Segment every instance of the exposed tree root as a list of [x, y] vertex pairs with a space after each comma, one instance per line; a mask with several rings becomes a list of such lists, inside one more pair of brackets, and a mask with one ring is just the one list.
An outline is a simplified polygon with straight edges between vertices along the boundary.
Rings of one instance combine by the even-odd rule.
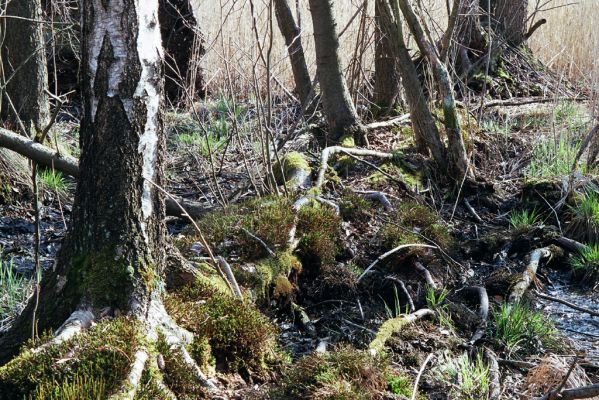
[[[420, 272], [422, 273], [427, 283], [431, 288], [436, 290], [438, 288], [429, 270], [425, 267], [419, 262], [418, 261], [414, 263], [414, 267]], [[434, 245], [433, 248], [435, 248]]]
[[535, 278], [538, 267], [541, 260], [552, 256], [552, 251], [548, 246], [543, 248], [537, 249], [531, 252], [528, 265], [518, 281], [513, 285], [512, 290], [508, 298], [508, 303], [515, 303], [519, 302]]
[[149, 357], [147, 350], [145, 348], [139, 350], [135, 353], [134, 360], [131, 369], [122, 389], [117, 393], [111, 396], [109, 400], [133, 400], [138, 390], [142, 376], [144, 370]]
[[370, 156], [387, 159], [392, 159], [394, 154], [358, 148], [352, 148], [340, 146], [332, 146], [324, 149], [321, 155], [319, 174], [316, 182], [314, 186], [316, 189], [320, 189], [323, 185], [325, 181], [325, 175], [328, 168], [328, 162], [331, 155], [338, 153], [342, 153], [360, 156]]
[[467, 291], [476, 292], [478, 296], [478, 304], [479, 302], [478, 314], [480, 321], [475, 332], [469, 342], [470, 344], [474, 344], [484, 337], [486, 331], [488, 319], [489, 305], [489, 301], [487, 292], [485, 288], [481, 286], [475, 286], [466, 288]]
[[407, 299], [410, 311], [412, 312], [416, 310], [414, 303], [406, 287], [404, 282], [400, 279], [392, 275], [390, 275], [386, 277], [386, 279], [391, 280], [399, 284], [399, 286], [402, 292]]
[[[414, 243], [412, 244], [406, 244], [398, 246], [392, 249], [381, 255], [365, 269], [363, 273], [358, 277], [356, 281], [359, 282], [366, 275], [380, 262], [391, 255], [405, 248], [414, 247], [435, 248], [433, 249], [439, 248], [436, 246], [418, 243]], [[429, 275], [432, 282], [432, 279]]]
[[427, 309], [421, 309], [412, 313], [399, 316], [385, 321], [381, 326], [374, 340], [370, 343], [369, 348], [372, 355], [382, 351], [388, 339], [395, 334], [401, 331], [405, 325], [410, 324], [426, 316], [434, 315], [434, 311]]
[[73, 312], [65, 322], [56, 330], [53, 338], [48, 342], [33, 350], [32, 351], [36, 353], [44, 350], [50, 346], [60, 344], [72, 338], [91, 326], [95, 319], [95, 317], [91, 311], [82, 309], [80, 309]]
[[489, 349], [485, 349], [484, 354], [489, 370], [489, 383], [488, 400], [497, 400], [501, 398], [500, 372], [498, 363], [497, 358], [494, 352]]
[[[34, 161], [39, 164], [56, 170], [78, 179], [79, 173], [78, 159], [62, 154], [48, 147], [10, 131], [5, 129], [0, 128], [0, 147], [4, 147], [22, 155]], [[165, 197], [166, 215], [182, 218], [188, 215], [192, 218], [197, 219], [214, 209], [212, 207], [207, 207], [197, 202], [190, 201], [185, 199], [173, 199]], [[176, 203], [179, 202], [185, 210], [185, 214]]]
[[572, 239], [568, 238], [562, 236], [555, 239], [556, 244], [568, 251], [571, 252], [579, 252], [584, 251], [587, 247], [587, 246], [579, 242]]
[[387, 197], [385, 193], [378, 191], [355, 191], [361, 194], [367, 199], [378, 202], [381, 204], [386, 211], [391, 211], [395, 209], [392, 204]]
[[225, 259], [221, 256], [217, 256], [217, 260], [219, 265], [224, 271], [227, 279], [232, 289], [233, 293], [237, 298], [242, 299], [243, 296], [230, 266]]
[[400, 126], [410, 124], [410, 113], [404, 114], [398, 117], [385, 121], [380, 121], [371, 123], [364, 126], [365, 130], [387, 129]]

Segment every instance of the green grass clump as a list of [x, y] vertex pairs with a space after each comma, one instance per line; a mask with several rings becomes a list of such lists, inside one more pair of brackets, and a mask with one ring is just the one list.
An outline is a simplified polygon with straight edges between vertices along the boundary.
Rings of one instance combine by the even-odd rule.
[[571, 220], [567, 228], [567, 234], [573, 238], [582, 242], [594, 244], [599, 244], [599, 193], [593, 190], [589, 190], [577, 199], [574, 206], [570, 207]]
[[33, 288], [33, 283], [31, 278], [25, 277], [14, 272], [12, 263], [3, 262], [0, 258], [0, 322], [0, 328], [6, 322], [11, 320], [18, 315], [22, 311]]
[[301, 359], [288, 370], [283, 376], [282, 383], [271, 392], [274, 399], [355, 400], [381, 399], [389, 384], [387, 377], [389, 368], [386, 361], [372, 357], [366, 352], [347, 347], [341, 347], [333, 351], [323, 354], [314, 353]]
[[579, 148], [579, 144], [574, 142], [568, 137], [562, 136], [556, 141], [550, 138], [541, 138], [535, 145], [532, 152], [532, 158], [526, 172], [527, 178], [538, 179], [542, 179], [563, 176], [569, 174]]
[[593, 286], [599, 283], [599, 245], [591, 245], [593, 246], [588, 246], [581, 252], [570, 259], [570, 264], [572, 271], [574, 277], [580, 281], [589, 283]]
[[[397, 210], [388, 223], [384, 224], [378, 232], [378, 236], [385, 250], [389, 250], [401, 245], [413, 243], [421, 243], [430, 244], [420, 236], [413, 232], [417, 232], [421, 235], [432, 241], [442, 248], [449, 249], [453, 246], [453, 240], [447, 228], [436, 214], [428, 207], [415, 202], [406, 201], [402, 203]], [[403, 254], [416, 255], [422, 254], [423, 250], [420, 248], [411, 248], [406, 250]]]
[[300, 239], [299, 247], [299, 251], [303, 259], [314, 262], [321, 265], [333, 263], [340, 249], [339, 240], [341, 233], [341, 219], [330, 207], [317, 204], [302, 207], [298, 213], [297, 235]]
[[54, 399], [71, 398], [90, 398], [86, 396], [76, 397], [86, 392], [93, 393], [99, 399], [104, 399], [119, 389], [130, 371], [131, 363], [135, 353], [144, 340], [140, 327], [132, 320], [125, 318], [103, 321], [87, 331], [59, 345], [51, 345], [43, 351], [35, 353], [31, 351], [33, 343], [24, 349], [21, 354], [0, 369], [0, 399], [40, 398]]
[[535, 311], [528, 306], [522, 303], [504, 304], [497, 311], [493, 313], [495, 324], [495, 336], [506, 348], [511, 353], [519, 354], [523, 355], [536, 353], [544, 349], [556, 348], [559, 343], [557, 332], [552, 322], [547, 319], [541, 312]]
[[[174, 294], [168, 296], [165, 301], [166, 308], [180, 326], [194, 333], [196, 344], [195, 348], [202, 350], [199, 354], [204, 354], [208, 344], [217, 365], [228, 371], [236, 371], [243, 368], [258, 374], [267, 370], [267, 362], [276, 361], [277, 351], [277, 330], [270, 322], [253, 304], [234, 298], [229, 294], [223, 292], [206, 281], [200, 279], [194, 285], [186, 286]], [[199, 363], [206, 364], [206, 357], [202, 357]], [[205, 338], [207, 342], [200, 342]]]
[[433, 370], [436, 379], [450, 385], [449, 398], [468, 400], [476, 400], [486, 398], [489, 387], [490, 376], [488, 367], [479, 352], [475, 360], [472, 360], [465, 354], [454, 359], [449, 360]]
[[521, 210], [519, 211], [515, 210], [510, 213], [509, 220], [510, 228], [515, 231], [521, 233], [529, 231], [540, 223], [540, 216], [536, 210], [528, 211], [530, 210]]
[[63, 172], [52, 169], [42, 169], [38, 175], [43, 188], [59, 193], [65, 193], [69, 190], [69, 185], [62, 173]]

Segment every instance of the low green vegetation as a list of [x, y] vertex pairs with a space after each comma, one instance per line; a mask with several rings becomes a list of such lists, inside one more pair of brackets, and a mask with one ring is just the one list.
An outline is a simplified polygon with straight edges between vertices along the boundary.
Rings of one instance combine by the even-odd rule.
[[542, 312], [536, 311], [532, 309], [527, 305], [523, 303], [517, 303], [515, 304], [503, 304], [493, 315], [495, 326], [495, 336], [505, 347], [512, 354], [524, 355], [537, 353], [545, 349], [554, 349], [559, 346], [559, 339], [555, 328], [552, 322], [545, 317]]
[[570, 207], [571, 220], [567, 228], [567, 234], [571, 237], [584, 243], [599, 244], [599, 193], [593, 190], [589, 190], [576, 199], [574, 206]]
[[584, 250], [570, 259], [570, 264], [573, 275], [577, 280], [589, 283], [593, 286], [599, 283], [599, 245], [592, 245], [586, 247]]
[[388, 361], [370, 356], [367, 352], [348, 347], [342, 347], [324, 354], [314, 353], [301, 359], [285, 372], [280, 385], [271, 391], [271, 398], [281, 400], [289, 399], [326, 400], [359, 400], [380, 399], [388, 388], [394, 387], [398, 391], [405, 394], [408, 381], [389, 379], [390, 374]]
[[267, 371], [269, 362], [278, 361], [277, 330], [263, 314], [250, 302], [237, 299], [214, 284], [204, 277], [199, 277], [195, 284], [187, 286], [166, 297], [165, 304], [168, 312], [180, 326], [195, 334], [191, 352], [199, 365], [206, 366], [214, 363], [225, 371], [236, 371], [242, 368], [258, 375]]
[[44, 168], [38, 174], [42, 187], [48, 190], [53, 191], [57, 193], [66, 193], [70, 187], [62, 172], [58, 171], [54, 169]]
[[42, 351], [35, 352], [31, 350], [50, 339], [48, 335], [35, 342], [31, 342], [24, 348], [19, 356], [0, 368], [0, 398], [5, 399], [105, 399], [119, 389], [129, 372], [134, 354], [144, 340], [140, 327], [132, 320], [125, 318], [118, 318], [113, 320], [104, 320], [85, 332], [57, 345], [51, 345]]
[[534, 209], [530, 211], [526, 209], [524, 210], [515, 210], [510, 213], [509, 220], [509, 224], [511, 229], [516, 232], [521, 233], [526, 232], [530, 230], [536, 226], [541, 222], [541, 217], [539, 213]]
[[425, 300], [428, 308], [429, 308], [436, 312], [436, 316], [439, 320], [440, 324], [448, 329], [453, 329], [454, 325], [451, 314], [448, 309], [448, 306], [445, 301], [449, 292], [444, 288], [438, 291], [428, 286]]
[[310, 204], [312, 205], [302, 207], [298, 213], [297, 235], [301, 239], [298, 248], [300, 257], [305, 265], [310, 265], [314, 263], [321, 265], [333, 263], [340, 249], [339, 239], [341, 235], [341, 218], [328, 206], [317, 203]]
[[22, 311], [33, 288], [33, 284], [31, 278], [26, 277], [15, 272], [11, 262], [3, 262], [0, 258], [0, 329], [4, 323], [10, 321]]
[[527, 179], [543, 179], [563, 176], [569, 174], [579, 148], [579, 144], [574, 142], [571, 138], [566, 135], [561, 135], [557, 140], [547, 137], [541, 137], [533, 148], [530, 163], [526, 171]]
[[489, 387], [489, 369], [479, 352], [474, 360], [471, 359], [465, 354], [456, 358], [450, 359], [433, 369], [433, 376], [438, 380], [446, 384], [450, 385], [449, 398], [468, 400], [476, 400], [486, 398]]
[[[433, 242], [443, 249], [451, 249], [454, 243], [453, 239], [449, 232], [447, 227], [440, 221], [439, 216], [426, 206], [412, 201], [402, 202], [395, 213], [389, 218], [389, 222], [382, 226], [377, 235], [384, 249], [389, 250], [400, 245], [416, 243], [421, 243], [430, 244], [422, 236]], [[425, 251], [421, 248], [409, 248], [402, 254], [415, 255], [421, 255]]]

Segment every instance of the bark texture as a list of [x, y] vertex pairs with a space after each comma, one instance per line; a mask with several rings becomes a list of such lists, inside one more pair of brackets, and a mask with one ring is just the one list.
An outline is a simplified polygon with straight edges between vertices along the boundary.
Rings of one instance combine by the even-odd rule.
[[331, 140], [336, 140], [344, 135], [352, 132], [359, 124], [359, 119], [344, 78], [339, 52], [339, 43], [335, 20], [333, 14], [333, 0], [309, 0], [309, 4], [313, 22], [317, 70], [321, 90], [324, 109], [328, 123]]
[[[496, 31], [511, 45], [516, 47], [521, 45], [526, 41], [527, 29], [528, 5], [528, 0], [491, 0], [492, 15], [496, 25]], [[480, 0], [486, 4], [487, 0]]]
[[190, 0], [159, 0], [159, 17], [162, 40], [165, 51], [165, 92], [168, 100], [175, 104], [189, 96], [194, 96], [202, 93], [204, 83], [198, 66], [199, 60], [204, 51], [197, 21], [193, 13], [193, 9]]
[[1, 50], [2, 64], [1, 84], [6, 86], [2, 99], [2, 117], [15, 123], [19, 119], [23, 122], [24, 128], [33, 133], [44, 128], [49, 119], [50, 113], [48, 96], [45, 91], [48, 87], [48, 78], [46, 64], [45, 44], [42, 27], [42, 12], [40, 0], [0, 0], [1, 9], [6, 9], [6, 17], [1, 20], [1, 35], [3, 39]]
[[303, 107], [306, 108], [311, 99], [312, 85], [310, 76], [305, 59], [303, 47], [301, 39], [301, 31], [296, 23], [291, 9], [288, 0], [274, 0], [275, 12], [276, 17], [279, 28], [284, 38], [287, 48], [292, 69], [296, 91]]
[[376, 0], [375, 7], [375, 18], [376, 22], [375, 39], [375, 55], [374, 100], [376, 105], [383, 113], [394, 107], [400, 100], [400, 94], [401, 78], [398, 68], [396, 58], [393, 51], [392, 32], [391, 25], [393, 22], [389, 13], [385, 12], [384, 5], [384, 0]]
[[126, 313], [137, 314], [145, 311], [157, 290], [153, 290], [165, 262], [163, 249], [165, 244], [164, 207], [160, 194], [148, 180], [161, 184], [164, 144], [161, 115], [162, 63], [157, 0], [144, 2], [142, 7], [137, 0], [91, 0], [82, 3], [83, 81], [84, 112], [80, 134], [81, 157], [80, 162], [80, 177], [77, 187], [70, 226], [52, 271], [44, 275], [36, 308], [35, 295], [7, 334], [0, 338], [0, 363], [5, 362], [18, 351], [19, 344], [31, 334], [33, 320], [38, 332], [59, 326], [75, 309], [117, 308]]

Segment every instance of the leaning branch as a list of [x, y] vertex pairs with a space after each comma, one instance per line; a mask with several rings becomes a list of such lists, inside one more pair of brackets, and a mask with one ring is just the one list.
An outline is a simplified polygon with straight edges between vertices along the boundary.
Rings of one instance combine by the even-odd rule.
[[[59, 155], [55, 150], [8, 130], [0, 128], [0, 147], [4, 147], [32, 160], [39, 164], [56, 170], [75, 178], [79, 178], [79, 171], [78, 160], [67, 155], [61, 154]], [[182, 218], [187, 216], [176, 203], [178, 202], [182, 205], [188, 215], [192, 218], [197, 219], [213, 209], [204, 206], [199, 203], [183, 199], [174, 200], [169, 198], [165, 198], [166, 215]]]

